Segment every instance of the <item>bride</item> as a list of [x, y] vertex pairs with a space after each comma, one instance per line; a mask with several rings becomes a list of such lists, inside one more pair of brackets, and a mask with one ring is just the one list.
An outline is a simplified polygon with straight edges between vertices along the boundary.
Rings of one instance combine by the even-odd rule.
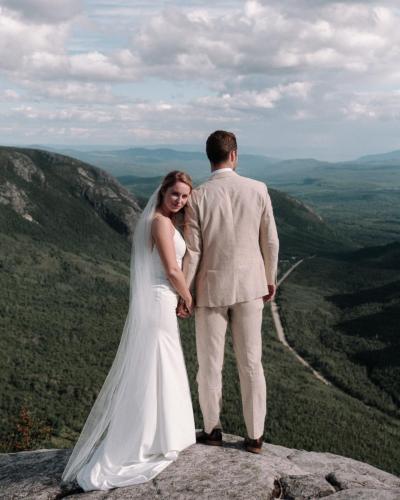
[[132, 247], [129, 309], [118, 349], [110, 370], [93, 406], [62, 475], [62, 483], [69, 483], [76, 480], [84, 491], [103, 490], [146, 482], [152, 479], [178, 457], [179, 452], [196, 442], [194, 419], [187, 374], [180, 340], [176, 310], [179, 295], [185, 304], [187, 315], [193, 311], [192, 298], [185, 282], [181, 266], [186, 247], [184, 240], [174, 224], [177, 214], [184, 208], [192, 189], [192, 181], [185, 172], [173, 171], [168, 174], [149, 200], [137, 224], [134, 234]]

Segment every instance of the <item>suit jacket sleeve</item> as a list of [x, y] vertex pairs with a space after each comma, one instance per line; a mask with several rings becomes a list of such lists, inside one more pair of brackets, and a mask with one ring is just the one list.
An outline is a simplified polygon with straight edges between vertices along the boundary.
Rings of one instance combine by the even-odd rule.
[[202, 240], [201, 231], [198, 208], [195, 198], [195, 193], [193, 192], [185, 208], [185, 213], [184, 236], [187, 248], [187, 250], [183, 260], [183, 271], [187, 285], [192, 294], [194, 295], [195, 279], [198, 268], [200, 263], [202, 251]]
[[259, 242], [264, 261], [266, 278], [268, 284], [277, 284], [277, 273], [279, 249], [279, 240], [276, 226], [271, 201], [266, 185], [265, 188], [265, 204], [261, 219], [260, 226]]

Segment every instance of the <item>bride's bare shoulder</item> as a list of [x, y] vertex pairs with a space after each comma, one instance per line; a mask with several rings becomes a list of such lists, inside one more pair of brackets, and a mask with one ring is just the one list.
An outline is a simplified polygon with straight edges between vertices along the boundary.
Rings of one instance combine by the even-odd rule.
[[175, 231], [174, 226], [170, 218], [160, 213], [156, 212], [153, 218], [152, 223], [152, 233], [155, 234], [164, 233], [168, 231], [173, 235], [174, 229]]

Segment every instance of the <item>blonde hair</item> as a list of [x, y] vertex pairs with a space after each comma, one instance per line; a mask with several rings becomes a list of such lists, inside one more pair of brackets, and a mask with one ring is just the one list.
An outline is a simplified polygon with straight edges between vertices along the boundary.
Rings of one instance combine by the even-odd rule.
[[[168, 173], [164, 178], [160, 187], [157, 199], [156, 209], [162, 205], [165, 193], [168, 188], [172, 187], [175, 183], [180, 182], [184, 183], [190, 187], [190, 192], [192, 191], [193, 187], [192, 179], [186, 172], [180, 171], [175, 170]], [[184, 225], [184, 213], [185, 207], [183, 207], [178, 213], [174, 215], [173, 219], [174, 219], [176, 225], [183, 227]]]

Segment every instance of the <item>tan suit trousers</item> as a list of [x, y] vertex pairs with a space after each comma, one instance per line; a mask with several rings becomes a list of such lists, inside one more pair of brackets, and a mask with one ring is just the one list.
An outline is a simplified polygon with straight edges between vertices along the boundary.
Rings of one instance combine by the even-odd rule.
[[262, 344], [261, 333], [262, 313], [264, 304], [262, 298], [238, 303], [229, 306], [213, 307], [197, 307], [195, 311], [196, 335], [197, 354], [199, 367], [197, 377], [199, 400], [204, 422], [204, 429], [208, 434], [214, 427], [221, 427], [220, 420], [222, 397], [222, 372], [226, 331], [229, 322], [231, 326], [233, 345], [238, 367], [242, 400], [242, 407], [248, 436], [253, 439], [259, 438], [264, 432], [264, 425], [266, 414], [266, 383], [262, 363]]

